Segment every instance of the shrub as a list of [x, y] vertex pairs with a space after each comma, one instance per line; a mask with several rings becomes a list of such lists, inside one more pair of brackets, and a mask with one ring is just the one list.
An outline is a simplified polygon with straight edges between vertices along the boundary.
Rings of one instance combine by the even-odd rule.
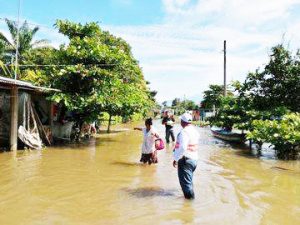
[[253, 124], [253, 130], [247, 134], [247, 138], [251, 139], [255, 142], [260, 143], [269, 143], [274, 147], [277, 152], [279, 158], [283, 158], [287, 159], [296, 156], [300, 151], [300, 113], [290, 113], [283, 116], [281, 120], [257, 120], [253, 121], [252, 126]]

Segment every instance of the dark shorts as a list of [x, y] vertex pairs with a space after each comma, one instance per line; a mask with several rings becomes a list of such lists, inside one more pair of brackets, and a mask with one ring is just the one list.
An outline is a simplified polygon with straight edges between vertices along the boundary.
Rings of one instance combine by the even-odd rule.
[[158, 163], [157, 154], [157, 153], [155, 150], [153, 153], [147, 154], [142, 154], [140, 161], [141, 162], [145, 164], [146, 163], [150, 164], [149, 165], [153, 163]]

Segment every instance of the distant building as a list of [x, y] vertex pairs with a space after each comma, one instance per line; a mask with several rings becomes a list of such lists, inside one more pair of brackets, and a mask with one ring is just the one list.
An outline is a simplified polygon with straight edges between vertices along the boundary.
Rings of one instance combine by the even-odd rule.
[[213, 116], [214, 116], [215, 113], [214, 110], [210, 109], [206, 109], [200, 108], [199, 112], [200, 114], [200, 120], [203, 121], [204, 121]]

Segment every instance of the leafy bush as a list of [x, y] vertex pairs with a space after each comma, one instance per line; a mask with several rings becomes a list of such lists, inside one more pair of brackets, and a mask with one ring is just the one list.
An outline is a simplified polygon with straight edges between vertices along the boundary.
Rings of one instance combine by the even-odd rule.
[[291, 113], [286, 115], [280, 120], [257, 120], [253, 121], [252, 126], [253, 124], [253, 130], [247, 134], [247, 138], [259, 143], [271, 143], [274, 147], [278, 154], [278, 157], [283, 158], [288, 158], [292, 157], [296, 155], [300, 152], [300, 113]]
[[192, 124], [198, 126], [202, 127], [206, 127], [210, 125], [210, 122], [208, 121], [192, 121]]
[[246, 112], [244, 108], [241, 104], [238, 103], [238, 99], [236, 97], [232, 96], [228, 96], [226, 97], [222, 97], [221, 99], [221, 103], [220, 107], [217, 111], [216, 115], [215, 116], [210, 118], [209, 120], [211, 124], [212, 125], [224, 128], [228, 130], [230, 130], [238, 124], [242, 124], [242, 123], [246, 122]]
[[[107, 126], [109, 121], [109, 117], [110, 117], [108, 113], [104, 112], [103, 114], [102, 112], [100, 117], [99, 115], [99, 121], [101, 125]], [[117, 124], [122, 123], [122, 117], [120, 116], [115, 116], [113, 117], [112, 118], [112, 124]]]
[[263, 110], [259, 111], [251, 108], [249, 105], [248, 101], [242, 98], [233, 96], [221, 97], [221, 103], [220, 107], [217, 111], [216, 115], [209, 119], [212, 125], [230, 130], [233, 128], [236, 128], [241, 130], [250, 131], [252, 130], [252, 122], [255, 120], [272, 120], [280, 118], [284, 115], [290, 112], [286, 107], [279, 107], [268, 110]]

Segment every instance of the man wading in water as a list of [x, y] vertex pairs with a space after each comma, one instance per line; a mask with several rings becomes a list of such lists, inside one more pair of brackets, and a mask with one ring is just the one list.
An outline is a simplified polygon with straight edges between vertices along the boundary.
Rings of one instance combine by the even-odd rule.
[[158, 163], [157, 154], [157, 152], [155, 148], [155, 140], [160, 137], [159, 136], [156, 130], [152, 125], [152, 120], [151, 118], [147, 118], [145, 122], [145, 128], [141, 128], [135, 127], [134, 130], [138, 130], [143, 132], [143, 137], [142, 152], [140, 162], [145, 163], [143, 164], [148, 163], [149, 165], [153, 163]]
[[174, 151], [174, 158], [173, 165], [175, 168], [178, 167], [178, 175], [180, 184], [183, 192], [186, 199], [194, 199], [195, 197], [193, 186], [193, 174], [197, 166], [198, 154], [198, 148], [199, 134], [193, 125], [191, 125], [192, 117], [189, 113], [184, 113], [181, 117], [180, 115], [182, 129], [180, 133], [178, 134], [176, 143]]
[[169, 142], [170, 136], [171, 136], [173, 143], [175, 140], [174, 132], [173, 129], [173, 125], [175, 121], [174, 117], [172, 116], [174, 115], [170, 116], [169, 111], [165, 111], [165, 115], [162, 121], [162, 124], [165, 125], [166, 131], [166, 141], [167, 145], [170, 141]]

